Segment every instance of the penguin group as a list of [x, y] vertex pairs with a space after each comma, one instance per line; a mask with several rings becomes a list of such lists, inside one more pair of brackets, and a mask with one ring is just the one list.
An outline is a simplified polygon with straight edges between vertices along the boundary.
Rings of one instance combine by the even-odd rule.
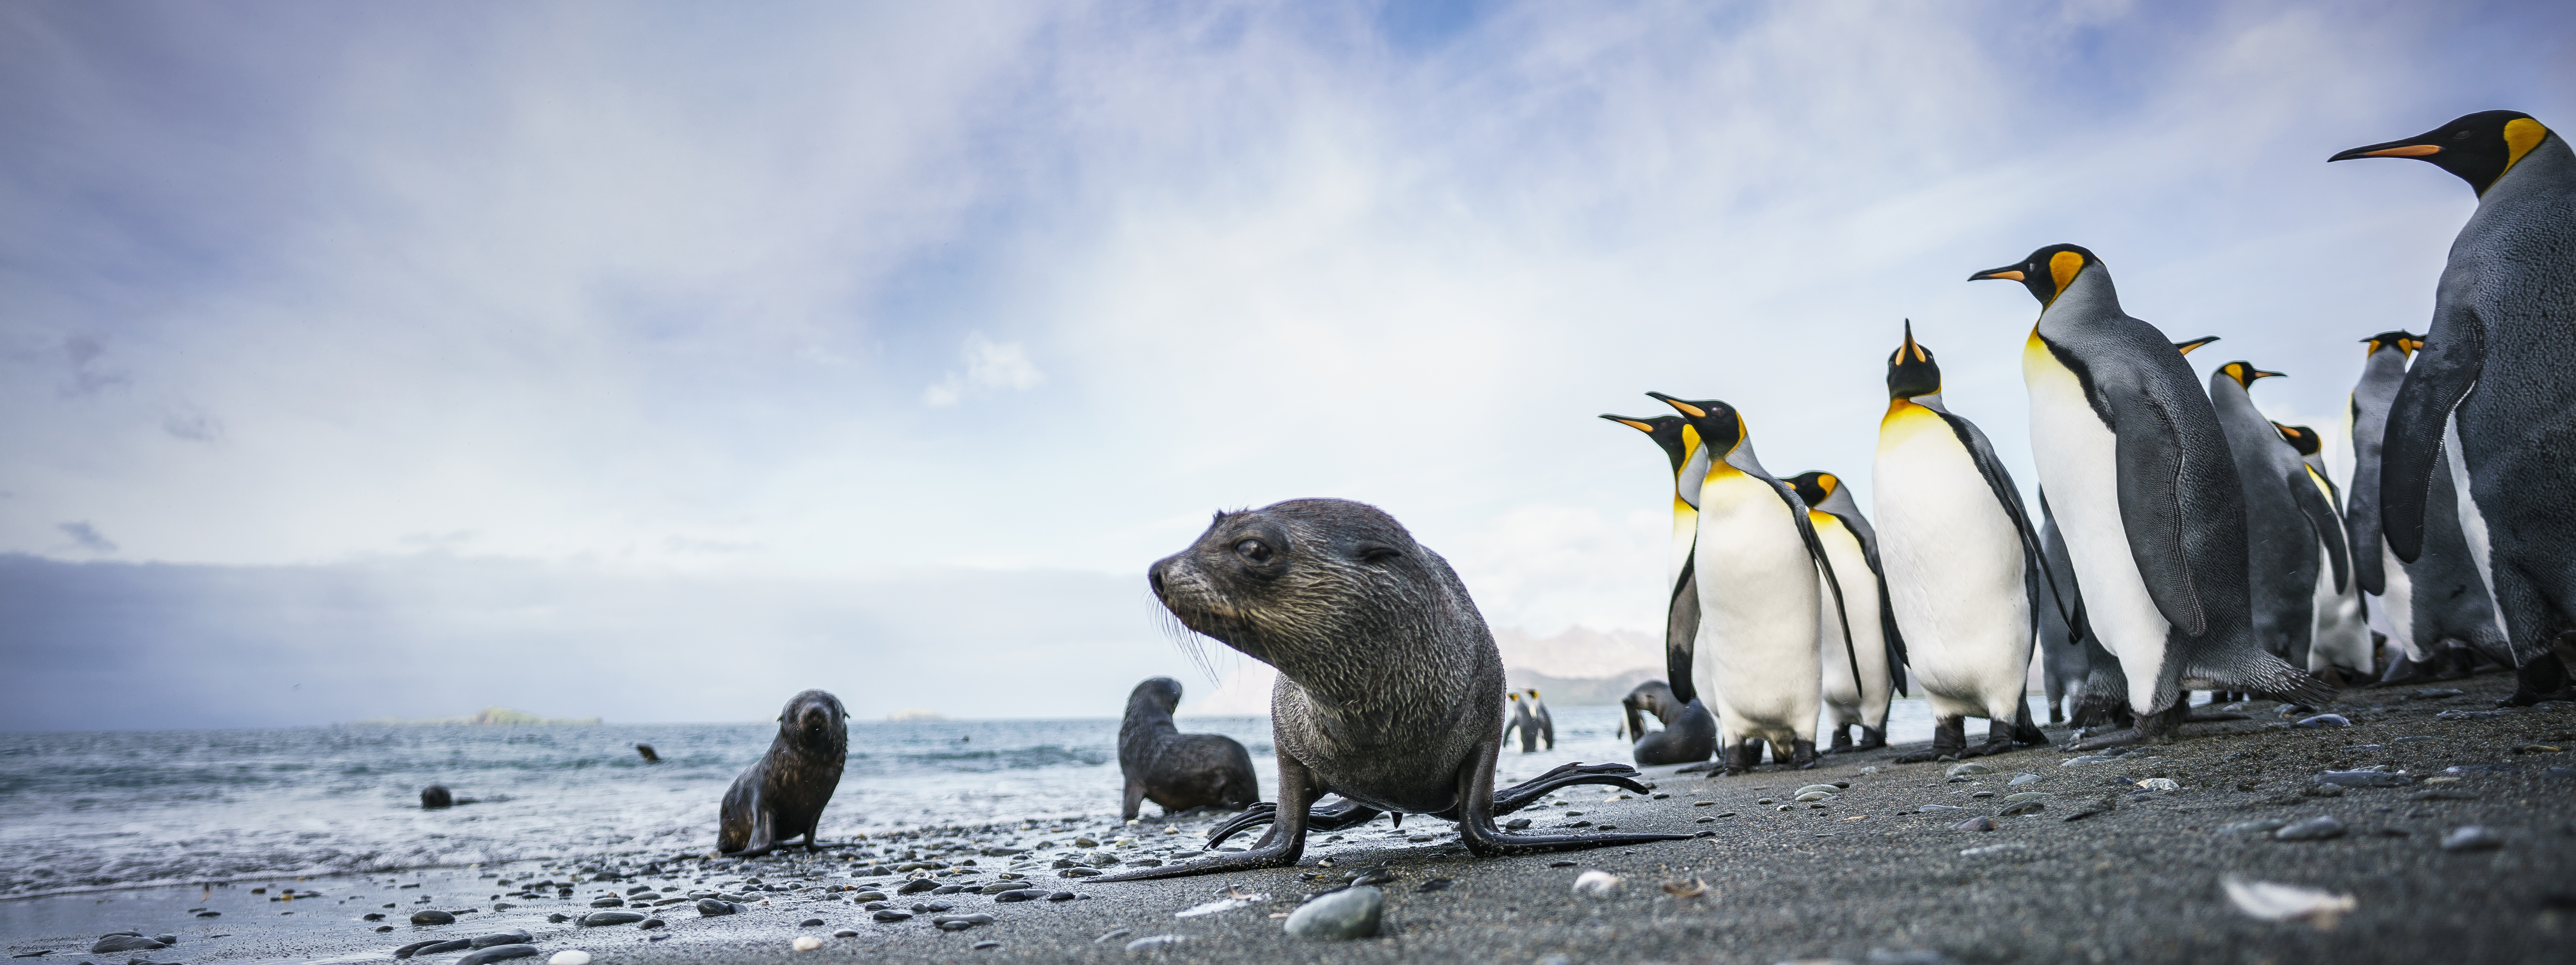
[[[2039, 499], [2035, 514], [1978, 424], [1945, 405], [1936, 357], [1906, 320], [1889, 358], [1868, 515], [1832, 471], [1774, 475], [1756, 458], [1747, 414], [1728, 402], [1647, 392], [1675, 415], [1602, 417], [1640, 431], [1666, 453], [1675, 484], [1666, 602], [1666, 681], [1651, 681], [1631, 695], [1625, 728], [1643, 764], [1716, 756], [1721, 773], [1743, 773], [1762, 762], [1811, 768], [1820, 754], [1883, 748], [1891, 697], [1919, 687], [1935, 718], [1932, 744], [1897, 761], [1964, 759], [2047, 743], [2024, 698], [2033, 659], [2041, 660], [2050, 721], [2077, 724], [2077, 750], [2169, 739], [2192, 716], [2191, 691], [2323, 707], [2341, 687], [2500, 664], [2518, 675], [2513, 704], [2573, 698], [2564, 655], [2576, 642], [2576, 345], [2576, 184], [2576, 157], [2563, 137], [2522, 112], [2487, 110], [2415, 137], [2341, 151], [2328, 159], [2419, 158], [2467, 181], [2480, 200], [2440, 274], [2428, 332], [2394, 330], [2363, 338], [2362, 374], [2349, 402], [2354, 471], [2344, 486], [2331, 478], [2317, 429], [2271, 421], [2253, 398], [2258, 381], [2282, 375], [2241, 360], [2221, 364], [2203, 385], [2184, 356], [2218, 337], [2179, 342], [2124, 311], [2105, 261], [2081, 245], [2053, 244], [1969, 278], [2018, 282], [2040, 305], [2021, 354]], [[1970, 717], [1990, 721], [1981, 744], [1965, 738]], [[1664, 721], [1665, 733], [1644, 732], [1640, 709]], [[1832, 742], [1817, 750], [1820, 716]]]

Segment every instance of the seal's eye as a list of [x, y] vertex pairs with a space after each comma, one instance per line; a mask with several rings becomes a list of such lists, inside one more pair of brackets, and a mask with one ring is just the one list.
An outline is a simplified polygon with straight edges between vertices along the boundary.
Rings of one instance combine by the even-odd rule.
[[1271, 559], [1273, 551], [1266, 543], [1258, 539], [1245, 539], [1234, 545], [1235, 551], [1241, 556], [1254, 563], [1264, 563]]

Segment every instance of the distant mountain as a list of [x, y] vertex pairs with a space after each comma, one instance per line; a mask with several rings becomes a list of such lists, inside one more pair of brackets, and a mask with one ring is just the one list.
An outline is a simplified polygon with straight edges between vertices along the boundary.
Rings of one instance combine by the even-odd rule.
[[1614, 705], [1644, 680], [1663, 678], [1663, 671], [1655, 669], [1638, 668], [1608, 677], [1562, 678], [1520, 669], [1506, 667], [1508, 687], [1514, 690], [1537, 688], [1543, 702], [1551, 706]]
[[558, 725], [596, 725], [601, 723], [600, 717], [572, 718], [547, 718], [521, 711], [499, 707], [488, 707], [471, 716], [421, 719], [377, 718], [351, 721], [355, 724], [409, 726], [448, 725], [501, 726]]

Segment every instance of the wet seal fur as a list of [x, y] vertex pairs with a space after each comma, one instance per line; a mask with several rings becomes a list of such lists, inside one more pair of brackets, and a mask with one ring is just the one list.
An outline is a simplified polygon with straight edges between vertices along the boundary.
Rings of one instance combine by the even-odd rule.
[[762, 759], [740, 774], [722, 799], [717, 849], [722, 855], [750, 857], [768, 853], [787, 841], [802, 835], [809, 849], [816, 847], [815, 828], [839, 781], [845, 763], [847, 747], [846, 709], [836, 697], [822, 690], [806, 690], [789, 700], [779, 717], [779, 733]]
[[1182, 694], [1182, 685], [1169, 677], [1153, 677], [1138, 684], [1131, 693], [1119, 733], [1118, 758], [1125, 782], [1121, 819], [1136, 819], [1142, 801], [1151, 800], [1169, 813], [1210, 806], [1239, 810], [1258, 800], [1258, 782], [1247, 749], [1224, 734], [1180, 733], [1171, 716]]
[[[1708, 761], [1715, 752], [1717, 736], [1716, 718], [1697, 700], [1679, 702], [1670, 685], [1660, 680], [1648, 680], [1638, 685], [1622, 701], [1624, 719], [1621, 734], [1633, 740], [1633, 757], [1639, 765], [1654, 766]], [[1662, 725], [1662, 731], [1645, 731], [1641, 714], [1654, 716]]]
[[[1279, 669], [1272, 710], [1278, 770], [1276, 805], [1259, 805], [1211, 832], [1210, 846], [1254, 825], [1276, 822], [1250, 850], [1093, 879], [1097, 881], [1139, 880], [1293, 865], [1301, 855], [1310, 829], [1348, 828], [1385, 812], [1426, 814], [1457, 822], [1465, 847], [1483, 857], [1687, 839], [1667, 834], [1515, 835], [1500, 830], [1493, 819], [1564, 785], [1598, 783], [1645, 791], [1628, 765], [1567, 765], [1497, 794], [1493, 778], [1504, 725], [1505, 677], [1498, 650], [1464, 585], [1443, 558], [1422, 546], [1391, 516], [1372, 506], [1338, 499], [1300, 499], [1245, 512], [1220, 513], [1191, 548], [1153, 563], [1147, 576], [1156, 596], [1183, 625]], [[1332, 808], [1312, 807], [1327, 792], [1347, 799]]]

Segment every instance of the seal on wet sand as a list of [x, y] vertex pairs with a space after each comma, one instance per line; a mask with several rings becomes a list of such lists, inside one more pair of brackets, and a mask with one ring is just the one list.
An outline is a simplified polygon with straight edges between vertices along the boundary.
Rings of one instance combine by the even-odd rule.
[[[1525, 835], [1504, 833], [1493, 820], [1560, 786], [1597, 783], [1644, 791], [1628, 765], [1565, 766], [1497, 794], [1493, 779], [1504, 723], [1504, 673], [1497, 647], [1463, 584], [1443, 558], [1421, 545], [1391, 516], [1372, 506], [1338, 499], [1301, 499], [1243, 512], [1221, 513], [1191, 548], [1152, 564], [1148, 576], [1155, 595], [1183, 625], [1279, 669], [1271, 711], [1278, 764], [1275, 807], [1258, 806], [1211, 832], [1210, 844], [1254, 825], [1277, 822], [1250, 850], [1094, 879], [1136, 880], [1293, 865], [1302, 854], [1308, 830], [1352, 826], [1386, 812], [1425, 814], [1457, 822], [1465, 846], [1478, 855], [1518, 854], [1684, 839], [1670, 834]], [[1309, 812], [1316, 799], [1330, 792], [1346, 799], [1340, 806]]]
[[1121, 819], [1135, 819], [1144, 799], [1160, 805], [1169, 813], [1207, 806], [1242, 809], [1259, 799], [1258, 781], [1247, 750], [1239, 743], [1225, 735], [1180, 733], [1171, 717], [1182, 694], [1182, 685], [1168, 677], [1153, 677], [1138, 684], [1131, 693], [1119, 733], [1119, 761], [1125, 782]]
[[[1624, 720], [1620, 733], [1633, 741], [1633, 756], [1638, 764], [1647, 766], [1689, 763], [1710, 760], [1716, 746], [1717, 732], [1715, 717], [1697, 701], [1679, 702], [1669, 684], [1660, 680], [1647, 680], [1636, 687], [1622, 701]], [[1646, 731], [1641, 714], [1654, 716], [1662, 725], [1662, 731]]]
[[803, 835], [810, 850], [816, 845], [815, 828], [841, 777], [847, 750], [846, 710], [840, 701], [828, 692], [808, 689], [789, 700], [779, 718], [779, 733], [762, 759], [739, 775], [722, 800], [717, 850], [724, 855], [749, 856], [764, 855], [789, 840]]

